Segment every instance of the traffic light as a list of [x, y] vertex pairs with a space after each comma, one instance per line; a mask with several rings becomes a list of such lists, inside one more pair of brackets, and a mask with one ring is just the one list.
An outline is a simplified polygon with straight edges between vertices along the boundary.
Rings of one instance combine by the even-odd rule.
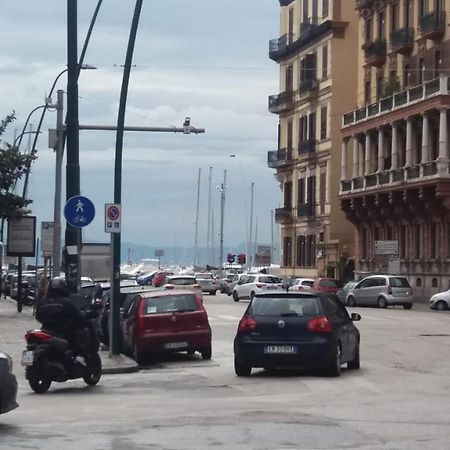
[[227, 262], [231, 264], [235, 262], [235, 255], [231, 253], [228, 253], [227, 256]]
[[238, 263], [242, 265], [246, 263], [246, 255], [242, 253], [238, 255]]

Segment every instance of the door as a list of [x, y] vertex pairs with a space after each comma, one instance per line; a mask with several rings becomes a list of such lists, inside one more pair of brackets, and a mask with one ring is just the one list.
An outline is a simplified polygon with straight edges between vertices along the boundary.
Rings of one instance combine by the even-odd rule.
[[139, 300], [140, 296], [134, 296], [131, 300], [127, 308], [124, 312], [122, 323], [123, 344], [125, 349], [131, 350], [133, 347], [133, 343], [135, 327], [137, 317], [137, 313]]
[[242, 285], [240, 289], [239, 296], [241, 298], [250, 298], [250, 294], [253, 287], [253, 283], [254, 283], [256, 277], [254, 276], [249, 276], [245, 284]]

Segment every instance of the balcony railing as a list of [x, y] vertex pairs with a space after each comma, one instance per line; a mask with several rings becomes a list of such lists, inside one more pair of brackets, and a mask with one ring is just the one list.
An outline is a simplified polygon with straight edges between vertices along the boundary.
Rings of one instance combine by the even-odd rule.
[[292, 89], [276, 95], [269, 96], [268, 105], [269, 111], [277, 114], [288, 110], [292, 107], [293, 97], [293, 93]]
[[430, 39], [436, 40], [440, 38], [444, 34], [446, 25], [445, 22], [445, 11], [434, 11], [425, 15], [420, 18], [420, 26], [421, 36], [425, 38]]
[[281, 222], [292, 219], [292, 208], [290, 207], [282, 207], [280, 208], [276, 208], [275, 211], [275, 221], [277, 222]]
[[436, 163], [435, 161], [431, 161], [423, 164], [423, 176], [432, 176], [437, 174], [437, 168]]
[[391, 33], [391, 45], [392, 51], [403, 54], [407, 54], [413, 49], [414, 43], [414, 28], [402, 28], [396, 30]]
[[286, 51], [287, 47], [288, 38], [287, 34], [286, 34], [276, 39], [273, 39], [269, 41], [269, 58], [273, 60], [276, 60]]
[[299, 93], [301, 97], [306, 95], [309, 94], [316, 93], [318, 90], [318, 83], [316, 78], [307, 78], [299, 82]]
[[315, 205], [311, 202], [306, 202], [308, 203], [304, 203], [298, 204], [298, 216], [301, 217], [308, 217], [315, 216]]
[[291, 4], [294, 0], [280, 0], [280, 6], [287, 6]]
[[450, 95], [450, 77], [442, 77], [434, 79], [423, 84], [381, 99], [377, 102], [369, 105], [364, 106], [344, 115], [343, 118], [343, 127], [354, 125], [363, 121], [389, 113], [391, 111], [403, 108], [420, 101], [439, 95]]
[[298, 150], [299, 155], [304, 155], [308, 154], [315, 153], [316, 149], [316, 140], [307, 140], [299, 143]]
[[290, 165], [292, 162], [292, 148], [285, 149], [287, 148], [283, 148], [277, 150], [268, 152], [268, 168], [279, 168]]
[[312, 17], [307, 19], [300, 24], [300, 35], [305, 35], [309, 33], [310, 34], [315, 31], [318, 26], [319, 22], [318, 18], [316, 17]]
[[386, 57], [386, 40], [382, 39], [379, 39], [372, 42], [368, 43], [363, 46], [365, 53], [365, 59], [367, 64], [375, 66], [379, 66], [385, 63]]

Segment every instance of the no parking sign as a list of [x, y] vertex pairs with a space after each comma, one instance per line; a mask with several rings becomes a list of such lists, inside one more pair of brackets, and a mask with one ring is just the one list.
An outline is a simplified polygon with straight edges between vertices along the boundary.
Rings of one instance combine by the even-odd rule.
[[121, 204], [105, 204], [105, 232], [110, 233], [121, 233]]

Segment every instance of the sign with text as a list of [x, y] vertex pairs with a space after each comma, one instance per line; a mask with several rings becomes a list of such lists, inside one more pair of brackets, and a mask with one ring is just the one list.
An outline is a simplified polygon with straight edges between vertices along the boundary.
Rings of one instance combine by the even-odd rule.
[[35, 257], [36, 225], [36, 216], [25, 216], [18, 219], [8, 219], [8, 226], [7, 251], [7, 256], [28, 257]]
[[53, 246], [54, 226], [54, 222], [43, 221], [41, 224], [41, 240], [40, 244], [44, 257], [53, 257]]
[[155, 250], [155, 257], [160, 257], [164, 256], [164, 250], [160, 249], [159, 250]]
[[397, 255], [398, 253], [398, 240], [379, 240], [374, 242], [375, 248], [375, 255]]

